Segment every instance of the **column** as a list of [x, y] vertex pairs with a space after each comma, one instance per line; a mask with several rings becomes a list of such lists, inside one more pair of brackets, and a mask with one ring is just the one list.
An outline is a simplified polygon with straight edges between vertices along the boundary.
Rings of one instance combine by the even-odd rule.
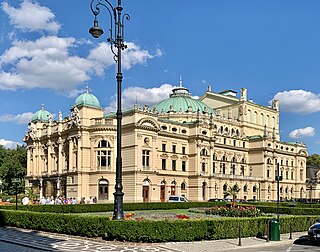
[[60, 189], [61, 179], [59, 176], [57, 179], [57, 193], [56, 197], [59, 197], [60, 195]]
[[40, 189], [40, 199], [44, 198], [43, 197], [43, 179], [41, 178], [39, 179]]
[[63, 160], [62, 151], [63, 143], [61, 139], [61, 137], [58, 142], [58, 164], [57, 171], [58, 169], [58, 174], [61, 174], [62, 172], [62, 167], [63, 163], [62, 160], [63, 162], [62, 158]]
[[72, 139], [69, 139], [69, 166], [68, 166], [70, 171], [74, 170], [73, 169], [73, 157], [74, 159], [73, 154], [73, 143]]

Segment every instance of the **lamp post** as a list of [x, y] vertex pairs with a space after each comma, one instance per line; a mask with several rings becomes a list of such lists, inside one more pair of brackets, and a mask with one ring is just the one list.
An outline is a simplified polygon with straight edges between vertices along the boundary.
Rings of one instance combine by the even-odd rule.
[[18, 178], [14, 178], [13, 177], [12, 182], [15, 186], [15, 193], [16, 199], [15, 210], [17, 210], [18, 200], [18, 184], [20, 183], [20, 179]]
[[[123, 8], [121, 5], [121, 0], [117, 0], [117, 6], [115, 7], [107, 0], [92, 0], [90, 6], [92, 12], [94, 16], [94, 26], [90, 28], [89, 32], [94, 38], [98, 38], [104, 33], [102, 29], [98, 25], [98, 21], [97, 17], [100, 13], [100, 8], [102, 7], [106, 8], [109, 13], [110, 17], [109, 37], [107, 40], [111, 46], [111, 50], [114, 56], [114, 59], [117, 64], [117, 72], [116, 76], [117, 84], [117, 110], [116, 114], [117, 122], [117, 146], [116, 169], [116, 174], [114, 198], [114, 207], [113, 220], [119, 220], [124, 219], [123, 206], [123, 197], [124, 193], [122, 191], [123, 188], [122, 183], [122, 167], [121, 146], [122, 142], [121, 137], [121, 132], [122, 116], [121, 105], [122, 79], [123, 79], [121, 67], [121, 51], [128, 47], [124, 44], [124, 19], [130, 20], [130, 16], [127, 14], [122, 15]], [[116, 52], [114, 49], [115, 46]]]
[[306, 182], [306, 183], [309, 188], [309, 202], [311, 205], [312, 201], [312, 197], [313, 185], [314, 187], [317, 183], [317, 180], [313, 178], [309, 178], [311, 179], [307, 179]]
[[276, 178], [277, 184], [277, 218], [279, 222], [279, 209], [280, 193], [280, 181], [282, 181], [282, 176], [280, 176], [280, 167], [278, 162], [277, 165], [277, 174]]

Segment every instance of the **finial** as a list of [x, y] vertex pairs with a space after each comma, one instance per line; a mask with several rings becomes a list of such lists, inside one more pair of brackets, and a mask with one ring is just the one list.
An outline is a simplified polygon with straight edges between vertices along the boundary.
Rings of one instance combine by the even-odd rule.
[[180, 75], [179, 86], [182, 87], [182, 78], [180, 73]]
[[42, 102], [41, 109], [42, 110], [44, 110], [44, 104]]
[[86, 92], [88, 95], [89, 91], [88, 84], [86, 84]]

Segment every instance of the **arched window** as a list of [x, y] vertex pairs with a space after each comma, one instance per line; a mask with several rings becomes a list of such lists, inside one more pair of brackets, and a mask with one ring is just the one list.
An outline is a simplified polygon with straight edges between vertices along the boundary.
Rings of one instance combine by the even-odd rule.
[[255, 186], [253, 186], [253, 193], [256, 193], [257, 191], [257, 187]]
[[272, 192], [271, 191], [271, 186], [268, 186], [268, 193]]
[[253, 122], [256, 123], [257, 123], [257, 112], [255, 110], [254, 115]]
[[109, 142], [105, 140], [101, 140], [98, 144], [98, 148], [110, 148], [110, 146]]
[[250, 122], [251, 122], [251, 112], [250, 108], [247, 112], [247, 121]]
[[269, 157], [267, 160], [267, 164], [271, 164], [271, 159]]
[[205, 149], [202, 149], [200, 154], [203, 156], [207, 156], [208, 155], [208, 151], [204, 148]]
[[227, 184], [224, 184], [223, 187], [223, 191], [226, 192], [227, 190], [227, 186], [228, 188]]
[[98, 183], [99, 192], [98, 197], [99, 200], [108, 200], [109, 192], [109, 184], [108, 180], [105, 179], [101, 179]]
[[182, 183], [181, 184], [181, 191], [185, 191], [186, 189], [186, 183], [184, 182]]
[[276, 127], [275, 126], [275, 117], [272, 117], [272, 128]]
[[247, 193], [248, 189], [247, 185], [244, 185], [243, 190], [245, 193], [246, 191]]
[[111, 165], [111, 149], [110, 145], [108, 141], [103, 140], [99, 142], [97, 152], [97, 169], [101, 170], [110, 169]]

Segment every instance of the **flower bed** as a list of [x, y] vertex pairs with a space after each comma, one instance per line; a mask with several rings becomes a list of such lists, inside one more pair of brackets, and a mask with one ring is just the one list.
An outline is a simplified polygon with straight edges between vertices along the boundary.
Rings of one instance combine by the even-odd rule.
[[228, 217], [257, 217], [261, 215], [261, 213], [259, 209], [258, 209], [254, 206], [248, 206], [232, 207], [216, 206], [205, 210], [205, 212], [206, 214], [211, 215], [216, 215]]

